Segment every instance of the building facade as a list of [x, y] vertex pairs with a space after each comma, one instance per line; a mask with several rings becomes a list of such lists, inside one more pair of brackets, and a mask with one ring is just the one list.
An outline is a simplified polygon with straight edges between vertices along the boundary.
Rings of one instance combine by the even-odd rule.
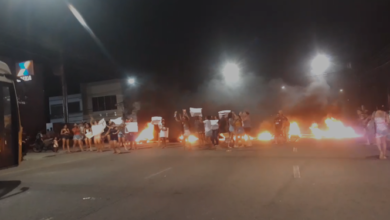
[[[74, 94], [72, 95], [68, 95], [68, 122], [71, 123], [78, 123], [83, 121], [84, 120], [83, 111], [83, 107], [82, 98], [81, 94]], [[49, 105], [50, 119], [50, 123], [64, 123], [63, 106], [63, 97], [61, 96], [56, 96], [54, 97], [49, 97]]]
[[[107, 120], [118, 118], [123, 116], [124, 110], [123, 103], [124, 97], [122, 80], [110, 80], [104, 81], [83, 84], [81, 86], [81, 94], [68, 95], [68, 107], [69, 123], [78, 123], [84, 121], [89, 121], [91, 115], [94, 119], [99, 120], [103, 118]], [[50, 123], [64, 123], [62, 100], [62, 96], [57, 96], [55, 97], [49, 97], [50, 117]]]

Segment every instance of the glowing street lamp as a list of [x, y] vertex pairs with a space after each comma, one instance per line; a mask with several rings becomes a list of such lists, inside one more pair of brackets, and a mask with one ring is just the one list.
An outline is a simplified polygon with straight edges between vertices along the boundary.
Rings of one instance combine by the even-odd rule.
[[343, 92], [343, 89], [338, 90], [341, 92]]
[[135, 83], [135, 79], [134, 78], [130, 78], [129, 77], [128, 82], [130, 85], [134, 85]]
[[319, 54], [312, 60], [311, 67], [311, 72], [314, 74], [321, 74], [325, 73], [325, 72], [328, 68], [330, 66], [330, 62], [328, 57], [324, 55], [320, 54]]
[[222, 71], [222, 73], [224, 77], [226, 82], [231, 83], [237, 82], [239, 80], [240, 70], [237, 64], [233, 63], [226, 63]]
[[285, 88], [285, 86], [282, 86], [281, 89], [284, 90]]

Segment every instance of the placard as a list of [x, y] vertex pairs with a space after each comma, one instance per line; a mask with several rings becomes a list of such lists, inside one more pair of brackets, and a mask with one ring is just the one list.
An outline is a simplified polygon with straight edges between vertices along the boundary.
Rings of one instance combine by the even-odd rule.
[[169, 134], [169, 128], [166, 128], [165, 126], [165, 130], [160, 130], [160, 135], [159, 133], [160, 138], [168, 138]]
[[154, 116], [155, 117], [152, 117], [151, 122], [154, 126], [155, 125], [161, 124], [162, 118], [163, 117], [158, 116]]
[[214, 130], [219, 128], [218, 120], [210, 120], [211, 125], [211, 129]]
[[128, 122], [130, 123], [126, 123], [126, 126], [125, 133], [136, 132], [138, 132], [138, 123], [136, 122]]
[[115, 123], [117, 125], [121, 125], [123, 122], [122, 117], [120, 117], [116, 119], [111, 119], [110, 121]]
[[219, 114], [219, 118], [223, 118], [221, 117], [223, 116], [227, 117], [228, 115], [231, 111], [232, 110], [222, 110], [224, 111], [219, 111], [218, 114]]
[[88, 139], [89, 139], [93, 137], [93, 135], [94, 137], [93, 132], [90, 132], [85, 135]]
[[190, 108], [190, 113], [192, 118], [193, 117], [202, 116], [202, 108]]
[[93, 136], [96, 136], [101, 134], [102, 133], [103, 133], [105, 126], [102, 125], [104, 124], [99, 124], [97, 125], [92, 125], [92, 132]]
[[103, 129], [106, 127], [106, 122], [104, 118], [102, 119], [97, 123], [100, 125], [102, 125]]

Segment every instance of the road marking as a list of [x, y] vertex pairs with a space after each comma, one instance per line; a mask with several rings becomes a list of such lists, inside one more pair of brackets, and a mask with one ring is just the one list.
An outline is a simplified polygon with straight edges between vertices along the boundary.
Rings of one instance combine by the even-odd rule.
[[172, 169], [172, 167], [168, 167], [170, 168], [167, 168], [156, 173], [150, 175], [146, 177], [145, 178], [145, 179], [149, 179], [155, 176], [168, 171]]
[[297, 152], [297, 148], [293, 147], [293, 152]]
[[300, 175], [300, 171], [299, 166], [295, 165], [297, 166], [293, 166], [293, 175], [295, 179], [302, 177]]

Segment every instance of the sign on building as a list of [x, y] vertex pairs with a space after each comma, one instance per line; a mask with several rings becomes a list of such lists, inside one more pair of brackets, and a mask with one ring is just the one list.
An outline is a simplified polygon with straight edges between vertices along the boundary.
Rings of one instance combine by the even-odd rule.
[[28, 81], [32, 80], [32, 76], [34, 75], [34, 68], [33, 61], [31, 60], [27, 61], [26, 61], [18, 63], [16, 67], [17, 77], [18, 78], [24, 81]]

